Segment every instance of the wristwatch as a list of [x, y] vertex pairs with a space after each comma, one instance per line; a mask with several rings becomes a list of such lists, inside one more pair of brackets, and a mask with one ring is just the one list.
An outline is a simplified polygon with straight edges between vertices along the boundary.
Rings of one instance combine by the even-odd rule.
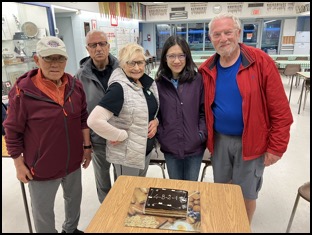
[[90, 145], [86, 145], [88, 146], [83, 146], [84, 149], [91, 149], [93, 147]]

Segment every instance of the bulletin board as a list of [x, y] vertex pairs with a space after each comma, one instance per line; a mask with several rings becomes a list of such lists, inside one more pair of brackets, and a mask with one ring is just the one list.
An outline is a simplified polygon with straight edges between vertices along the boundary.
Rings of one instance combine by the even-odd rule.
[[117, 43], [116, 30], [118, 29], [111, 27], [107, 27], [101, 26], [98, 28], [102, 31], [104, 31], [108, 38], [108, 42], [110, 45], [110, 53], [115, 56], [117, 57], [118, 56]]

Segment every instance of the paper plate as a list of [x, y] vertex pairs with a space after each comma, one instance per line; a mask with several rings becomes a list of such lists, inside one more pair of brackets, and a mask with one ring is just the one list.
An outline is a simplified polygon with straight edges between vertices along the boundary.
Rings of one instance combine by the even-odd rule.
[[185, 221], [181, 221], [179, 220], [175, 222], [171, 227], [171, 229], [175, 230], [186, 231], [194, 231], [194, 229], [191, 224], [190, 224]]
[[38, 33], [38, 28], [34, 23], [30, 22], [25, 22], [22, 26], [21, 28], [24, 33], [26, 36], [31, 38], [36, 36]]

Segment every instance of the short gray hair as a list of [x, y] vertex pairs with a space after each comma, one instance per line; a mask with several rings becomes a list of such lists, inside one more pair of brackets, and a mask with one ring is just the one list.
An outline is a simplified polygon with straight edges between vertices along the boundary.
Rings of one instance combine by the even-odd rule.
[[[221, 14], [220, 14], [216, 16], [210, 21], [208, 26], [209, 28], [210, 29], [212, 24], [214, 23], [214, 21], [226, 18], [229, 18], [233, 20], [234, 24], [235, 27], [240, 30], [241, 28], [241, 23], [240, 19], [233, 14], [231, 13], [223, 13]], [[209, 35], [211, 31], [209, 30]]]
[[100, 30], [95, 30], [97, 29], [93, 30], [92, 30], [87, 33], [85, 40], [86, 46], [88, 43], [89, 39], [91, 35], [96, 34], [102, 34], [103, 36], [103, 38], [104, 36], [107, 42], [108, 38], [105, 32]]

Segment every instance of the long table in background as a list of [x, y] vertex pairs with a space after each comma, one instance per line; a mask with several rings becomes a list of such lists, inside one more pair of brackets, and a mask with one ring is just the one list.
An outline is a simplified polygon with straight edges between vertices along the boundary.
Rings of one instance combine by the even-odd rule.
[[310, 69], [310, 60], [294, 60], [290, 61], [286, 60], [276, 60], [275, 62], [278, 67], [280, 68], [284, 68], [287, 66], [285, 65], [292, 64], [300, 64], [301, 66], [301, 70], [304, 71], [306, 69]]
[[88, 226], [85, 230], [85, 233], [114, 233], [118, 232], [125, 233], [175, 233], [179, 231], [175, 230], [160, 229], [136, 227], [128, 227], [124, 225], [135, 187], [141, 187], [148, 188], [153, 187], [179, 189], [190, 191], [199, 191], [201, 199], [201, 225], [200, 232], [207, 233], [250, 233], [251, 231], [242, 193], [240, 186], [232, 184], [225, 184], [202, 182], [195, 181], [177, 180], [144, 177], [126, 176], [123, 175], [118, 177], [105, 199]]
[[310, 55], [308, 54], [280, 54], [278, 55], [270, 55], [270, 57], [274, 60], [276, 60], [277, 57], [287, 57], [288, 60], [294, 60], [298, 57], [308, 57], [308, 60], [310, 60]]

